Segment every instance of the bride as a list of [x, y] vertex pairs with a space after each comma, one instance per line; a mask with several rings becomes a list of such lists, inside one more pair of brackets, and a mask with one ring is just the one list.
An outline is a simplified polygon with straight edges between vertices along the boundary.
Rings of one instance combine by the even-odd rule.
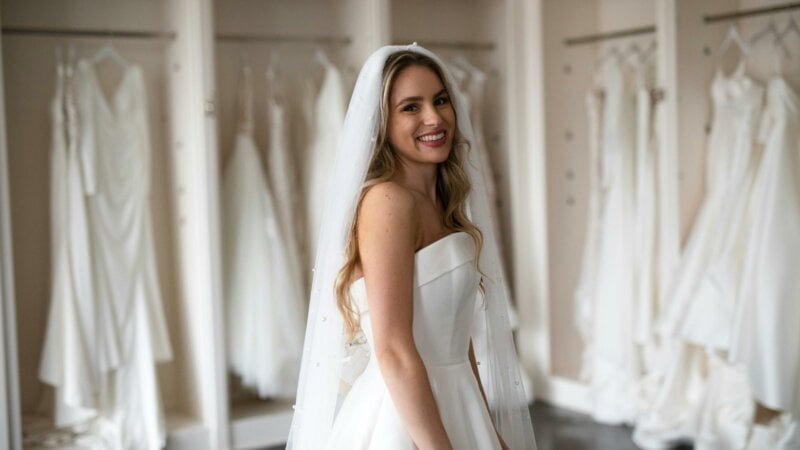
[[[416, 45], [380, 48], [369, 58], [360, 72], [343, 127], [325, 209], [317, 255], [297, 400], [287, 449], [535, 449], [536, 445], [505, 308], [506, 286], [501, 274], [477, 152], [470, 147], [472, 132], [465, 106], [442, 62], [432, 53]], [[365, 365], [359, 365], [353, 349], [366, 345], [369, 356]], [[488, 349], [485, 361], [476, 361], [473, 343]], [[350, 388], [348, 373], [357, 374]]]

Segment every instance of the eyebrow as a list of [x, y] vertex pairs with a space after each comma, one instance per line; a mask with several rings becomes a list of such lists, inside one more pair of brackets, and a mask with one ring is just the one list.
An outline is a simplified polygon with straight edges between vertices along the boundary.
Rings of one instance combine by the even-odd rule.
[[[413, 97], [408, 97], [404, 98], [397, 102], [395, 106], [398, 106], [405, 103], [422, 101], [424, 97], [418, 96], [411, 96]], [[443, 94], [447, 94], [447, 90], [443, 88], [443, 89], [438, 92], [434, 95], [434, 98], [441, 96]]]

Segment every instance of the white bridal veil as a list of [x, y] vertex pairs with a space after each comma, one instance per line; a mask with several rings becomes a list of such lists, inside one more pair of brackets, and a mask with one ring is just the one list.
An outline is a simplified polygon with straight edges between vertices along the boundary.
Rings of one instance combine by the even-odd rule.
[[[408, 46], [387, 46], [376, 51], [367, 60], [358, 77], [348, 109], [338, 145], [335, 163], [330, 177], [315, 263], [308, 319], [295, 409], [287, 449], [292, 450], [321, 450], [328, 439], [335, 418], [346, 343], [343, 321], [335, 302], [334, 281], [345, 260], [345, 245], [377, 137], [379, 125], [382, 73], [387, 57], [396, 52], [406, 50], [426, 55], [436, 61], [445, 74], [447, 87], [456, 113], [458, 128], [466, 140], [473, 143], [473, 133], [465, 103], [455, 88], [454, 80], [440, 59], [428, 50], [413, 44]], [[507, 288], [499, 262], [498, 244], [490, 218], [490, 212], [477, 149], [468, 151], [468, 172], [472, 186], [468, 201], [468, 214], [471, 220], [483, 233], [484, 241], [479, 263], [485, 275], [485, 306], [482, 317], [477, 318], [485, 327], [486, 332], [475, 335], [473, 339], [485, 339], [486, 359], [479, 361], [482, 381], [490, 406], [491, 417], [500, 434], [512, 450], [536, 449], [530, 415], [520, 375], [506, 307]]]

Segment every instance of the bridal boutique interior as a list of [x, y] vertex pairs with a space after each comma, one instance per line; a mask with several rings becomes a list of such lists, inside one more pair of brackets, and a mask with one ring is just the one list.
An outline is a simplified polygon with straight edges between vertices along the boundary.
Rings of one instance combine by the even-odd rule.
[[469, 99], [495, 212], [513, 304], [508, 305], [529, 398], [581, 416], [599, 434], [607, 426], [630, 437], [624, 446], [592, 437], [583, 445], [574, 428], [536, 417], [549, 409], [532, 408], [539, 448], [775, 448], [798, 448], [800, 338], [790, 320], [800, 315], [800, 289], [789, 275], [799, 249], [797, 90], [800, 86], [800, 4], [783, 0], [435, 0], [301, 0], [151, 0], [135, 2], [2, 0], [0, 147], [0, 448], [99, 448], [250, 449], [284, 445], [290, 424], [314, 254], [314, 237], [326, 173], [334, 158], [337, 135], [358, 70], [368, 55], [381, 45], [417, 42], [443, 57]]

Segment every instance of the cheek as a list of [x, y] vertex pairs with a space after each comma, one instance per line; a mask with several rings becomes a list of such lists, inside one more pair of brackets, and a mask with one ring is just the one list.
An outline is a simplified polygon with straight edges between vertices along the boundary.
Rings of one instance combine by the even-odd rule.
[[413, 139], [413, 129], [410, 125], [408, 120], [404, 120], [401, 118], [396, 117], [390, 119], [388, 126], [388, 134], [390, 143], [395, 144], [412, 139]]

